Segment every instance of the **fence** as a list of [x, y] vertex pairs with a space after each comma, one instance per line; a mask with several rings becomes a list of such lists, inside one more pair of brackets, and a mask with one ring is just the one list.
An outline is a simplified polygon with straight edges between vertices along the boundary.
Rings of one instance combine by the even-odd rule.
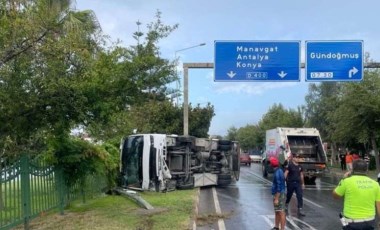
[[99, 181], [95, 181], [93, 177], [87, 182], [77, 183], [70, 188], [66, 188], [63, 178], [62, 170], [57, 167], [45, 164], [40, 160], [36, 159], [32, 159], [27, 156], [23, 156], [10, 164], [4, 164], [4, 162], [0, 162], [0, 230], [9, 229], [23, 223], [25, 229], [29, 229], [29, 221], [39, 215], [53, 209], [58, 209], [62, 215], [64, 208], [70, 201], [81, 196], [85, 202], [85, 193], [91, 194], [92, 190], [85, 190], [83, 184], [96, 185], [98, 190], [105, 183], [99, 183]]

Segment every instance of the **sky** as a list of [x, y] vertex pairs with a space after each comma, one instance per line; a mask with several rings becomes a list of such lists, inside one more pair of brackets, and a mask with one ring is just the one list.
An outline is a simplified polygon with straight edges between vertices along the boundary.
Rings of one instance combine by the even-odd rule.
[[[110, 36], [113, 41], [121, 40], [123, 45], [128, 46], [137, 44], [131, 35], [137, 30], [136, 21], [141, 22], [140, 30], [144, 32], [148, 23], [155, 21], [155, 15], [158, 10], [162, 13], [161, 18], [164, 25], [178, 25], [180, 26], [159, 44], [162, 57], [171, 60], [179, 58], [178, 72], [182, 75], [182, 63], [214, 63], [215, 54], [214, 47], [214, 41], [301, 41], [301, 62], [304, 63], [305, 41], [320, 40], [336, 41], [355, 40], [362, 40], [364, 45], [364, 52], [368, 52], [374, 61], [380, 62], [380, 27], [378, 23], [380, 19], [380, 1], [376, 0], [290, 0], [286, 1], [282, 0], [194, 0], [188, 1], [178, 0], [76, 0], [76, 10], [93, 10], [104, 33]], [[301, 70], [300, 82], [214, 82], [214, 69], [189, 69], [189, 102], [193, 105], [199, 104], [204, 107], [209, 101], [215, 108], [215, 115], [212, 120], [209, 134], [225, 136], [231, 127], [239, 128], [248, 125], [257, 124], [265, 113], [275, 104], [281, 104], [287, 109], [295, 109], [299, 106], [305, 105], [305, 97], [308, 92], [309, 82], [305, 82], [304, 69]], [[205, 46], [196, 46], [204, 42]]]

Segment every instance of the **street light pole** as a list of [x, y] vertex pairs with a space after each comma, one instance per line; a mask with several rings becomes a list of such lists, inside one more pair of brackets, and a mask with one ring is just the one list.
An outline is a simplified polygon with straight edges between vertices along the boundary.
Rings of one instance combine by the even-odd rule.
[[200, 44], [192, 46], [178, 50], [175, 51], [175, 57], [176, 59], [177, 55], [178, 52], [190, 49], [197, 47], [206, 45], [206, 43], [200, 43]]

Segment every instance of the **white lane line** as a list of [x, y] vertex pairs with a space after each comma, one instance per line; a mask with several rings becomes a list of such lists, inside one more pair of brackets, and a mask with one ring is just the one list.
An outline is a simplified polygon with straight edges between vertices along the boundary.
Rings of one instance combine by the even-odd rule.
[[[220, 215], [222, 214], [221, 211], [219, 203], [217, 196], [216, 190], [215, 187], [212, 187], [213, 201], [214, 199], [215, 209], [217, 214]], [[224, 220], [220, 218], [218, 220], [218, 228], [219, 230], [223, 230], [227, 229], [225, 227]]]
[[269, 226], [274, 227], [274, 223], [269, 219], [274, 219], [274, 215], [261, 215], [261, 216]]
[[317, 207], [322, 208], [324, 207], [310, 200], [303, 197], [303, 200]]
[[327, 188], [329, 187], [321, 188], [317, 188], [307, 187], [303, 190], [307, 190], [316, 191], [314, 190], [323, 191], [334, 191], [332, 190], [336, 188], [334, 187]]
[[287, 223], [289, 223], [297, 230], [301, 230], [301, 228], [297, 226], [292, 217], [290, 216], [288, 216], [286, 217]]
[[[275, 215], [260, 215], [270, 227], [274, 227], [275, 225]], [[292, 226], [299, 230], [301, 229], [297, 226], [296, 226], [294, 222], [293, 222]], [[290, 230], [290, 228], [286, 226], [285, 225], [285, 230]], [[273, 222], [271, 221], [272, 219], [273, 221]], [[288, 221], [288, 216], [287, 219]], [[291, 229], [293, 229], [292, 227]]]
[[298, 218], [290, 216], [287, 216], [286, 218], [288, 223], [289, 223], [298, 230], [301, 230], [305, 227], [299, 227], [295, 222], [295, 221], [301, 223], [309, 228], [306, 229], [313, 230], [317, 230], [317, 229], [310, 225], [306, 222]]

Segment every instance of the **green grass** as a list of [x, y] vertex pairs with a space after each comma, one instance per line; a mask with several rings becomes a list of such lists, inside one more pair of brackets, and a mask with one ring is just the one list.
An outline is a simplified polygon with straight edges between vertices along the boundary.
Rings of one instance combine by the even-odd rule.
[[150, 220], [156, 228], [152, 229], [185, 229], [189, 228], [190, 218], [192, 218], [194, 207], [194, 201], [196, 197], [196, 190], [178, 190], [173, 192], [165, 193], [151, 193], [143, 194], [142, 197], [150, 203], [154, 207], [167, 208], [168, 210], [163, 212], [158, 215], [153, 215]]
[[140, 207], [133, 201], [123, 196], [111, 195], [106, 195], [91, 199], [84, 203], [79, 200], [71, 203], [70, 207], [66, 209], [64, 216], [60, 215], [56, 212], [50, 212], [32, 220], [30, 225], [32, 229], [98, 229], [122, 229], [145, 230], [190, 229], [190, 222], [193, 217], [194, 204], [197, 190], [182, 190], [165, 193], [147, 192], [140, 193], [141, 197], [151, 204], [154, 208], [153, 210], [147, 210]]

